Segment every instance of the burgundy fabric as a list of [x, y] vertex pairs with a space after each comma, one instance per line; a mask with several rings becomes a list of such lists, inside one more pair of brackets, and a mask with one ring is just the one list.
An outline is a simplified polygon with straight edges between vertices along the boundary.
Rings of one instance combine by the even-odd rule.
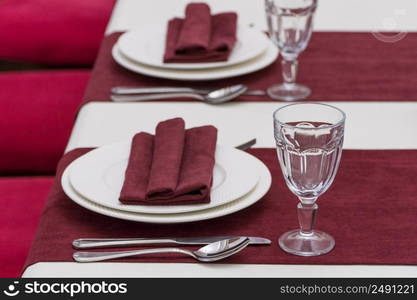
[[210, 7], [204, 3], [192, 3], [186, 6], [185, 19], [175, 18], [168, 22], [166, 41], [166, 47], [164, 57], [164, 62], [169, 63], [181, 62], [186, 63], [226, 61], [228, 58], [236, 42], [237, 18], [237, 13], [223, 13], [211, 16], [210, 11]]
[[53, 177], [12, 177], [8, 178], [0, 178], [0, 204], [2, 208], [0, 215], [0, 226], [1, 230], [0, 239], [0, 278], [9, 277], [17, 277], [19, 276], [28, 254], [30, 246], [35, 235], [37, 225], [40, 218], [46, 197], [53, 183]]
[[55, 0], [1, 0], [0, 5], [0, 58], [5, 59], [57, 65], [93, 65], [101, 40], [113, 6], [114, 0], [73, 0], [69, 1]]
[[[189, 54], [198, 53], [202, 51], [207, 51], [209, 46], [211, 35], [211, 11], [209, 6], [204, 3], [189, 3], [185, 10], [185, 18], [183, 19], [175, 18], [168, 23], [168, 32], [167, 39], [168, 43], [172, 41], [174, 47], [173, 52], [180, 54], [182, 53]], [[178, 24], [175, 29], [175, 36], [172, 36], [173, 40], [170, 39], [171, 22]]]
[[132, 140], [132, 145], [127, 168], [125, 173], [125, 177], [119, 200], [123, 203], [128, 204], [132, 202], [136, 203], [137, 199], [146, 199], [147, 195], [148, 180], [152, 164], [154, 137], [150, 134], [142, 132], [135, 135]]
[[[240, 253], [220, 263], [275, 264], [394, 264], [417, 265], [417, 257], [413, 249], [417, 249], [417, 202], [415, 198], [417, 187], [412, 181], [417, 175], [417, 150], [347, 150], [343, 152], [340, 169], [332, 186], [318, 201], [319, 209], [317, 228], [333, 235], [336, 241], [336, 248], [326, 255], [315, 257], [299, 257], [285, 253], [277, 246], [277, 236], [298, 226], [296, 211], [297, 199], [286, 186], [278, 164], [275, 149], [251, 149], [251, 153], [263, 161], [270, 169], [272, 176], [272, 184], [268, 193], [257, 203], [241, 211], [220, 218], [192, 223], [176, 224], [149, 224], [119, 220], [94, 213], [80, 207], [65, 196], [59, 182], [63, 170], [72, 160], [89, 150], [80, 149], [67, 154], [62, 160], [59, 167], [59, 173], [43, 214], [36, 238], [25, 266], [38, 262], [55, 261], [72, 261], [72, 252], [71, 243], [73, 239], [92, 237], [138, 237], [236, 235], [262, 236], [270, 239], [274, 242], [269, 246], [251, 246]], [[135, 262], [195, 262], [191, 257], [158, 255], [137, 257], [116, 261]]]
[[142, 132], [135, 135], [132, 141], [129, 162], [125, 174], [125, 179], [120, 196], [120, 201], [125, 204], [158, 205], [197, 204], [210, 202], [210, 190], [215, 159], [214, 159], [217, 137], [217, 129], [212, 126], [197, 127], [186, 130], [184, 120], [179, 117], [158, 123], [155, 136]]
[[176, 118], [165, 121], [159, 123], [156, 128], [154, 140], [154, 150], [152, 160], [152, 164], [148, 183], [147, 192], [149, 198], [168, 198], [173, 197], [178, 183], [180, 174], [185, 141], [185, 121], [181, 118]]
[[[315, 32], [307, 49], [300, 55], [299, 74], [297, 81], [312, 88], [312, 95], [306, 100], [319, 101], [417, 101], [417, 70], [414, 66], [417, 56], [417, 33], [408, 33], [404, 39], [396, 43], [385, 43], [378, 40], [370, 33], [328, 32]], [[242, 83], [247, 84], [250, 89], [265, 89], [271, 85], [282, 81], [280, 59], [269, 67], [254, 73], [229, 79], [201, 82], [188, 82], [158, 79], [130, 72], [121, 67], [112, 59], [111, 50], [121, 33], [115, 33], [105, 38], [103, 42], [93, 72], [92, 79], [89, 84], [84, 98], [85, 102], [94, 101], [110, 101], [110, 92], [111, 88], [118, 85], [125, 86], [181, 86], [204, 87], [216, 87]], [[235, 101], [276, 101], [267, 97], [241, 96]], [[172, 100], [195, 101], [189, 99], [181, 98]]]
[[0, 96], [0, 110], [3, 116], [0, 120], [0, 174], [23, 173], [53, 172], [64, 150], [69, 137], [74, 119], [90, 75], [90, 71], [84, 70], [66, 71], [6, 72], [0, 74]]

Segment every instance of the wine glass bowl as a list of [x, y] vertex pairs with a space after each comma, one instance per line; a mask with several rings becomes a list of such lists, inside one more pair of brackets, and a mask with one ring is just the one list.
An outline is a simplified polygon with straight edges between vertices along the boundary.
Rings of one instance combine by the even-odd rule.
[[316, 203], [317, 198], [329, 189], [335, 177], [340, 163], [344, 134], [345, 114], [340, 110], [329, 105], [310, 103], [283, 106], [274, 113], [274, 129], [279, 163], [286, 183], [291, 192], [297, 196], [300, 202], [297, 207], [300, 228], [289, 232], [280, 237], [279, 242], [281, 248], [290, 253], [306, 256], [320, 255], [329, 252], [334, 246], [334, 240], [330, 235], [313, 229], [318, 207]]
[[297, 74], [298, 64], [297, 58], [300, 53], [306, 49], [312, 34], [314, 13], [317, 5], [317, 0], [265, 0], [265, 7], [269, 34], [271, 39], [279, 49], [283, 57], [282, 64], [282, 74], [284, 82], [270, 87], [269, 86], [268, 93], [271, 98], [287, 101], [292, 101], [302, 99], [308, 97], [312, 91], [308, 87], [295, 83]]

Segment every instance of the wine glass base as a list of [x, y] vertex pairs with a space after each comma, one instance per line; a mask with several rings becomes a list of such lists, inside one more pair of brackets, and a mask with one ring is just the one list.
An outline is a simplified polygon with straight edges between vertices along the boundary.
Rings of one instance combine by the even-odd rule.
[[292, 85], [284, 84], [280, 84], [278, 85], [274, 85], [268, 88], [267, 92], [270, 97], [274, 99], [286, 101], [293, 101], [303, 99], [307, 97], [311, 94], [311, 90], [307, 87], [302, 85], [296, 84], [290, 84]]
[[286, 252], [292, 254], [300, 256], [316, 256], [324, 254], [329, 252], [333, 249], [335, 245], [335, 241], [333, 237], [326, 233], [321, 231], [315, 230], [310, 235], [302, 234], [299, 229], [297, 229], [284, 233], [278, 240], [279, 246]]

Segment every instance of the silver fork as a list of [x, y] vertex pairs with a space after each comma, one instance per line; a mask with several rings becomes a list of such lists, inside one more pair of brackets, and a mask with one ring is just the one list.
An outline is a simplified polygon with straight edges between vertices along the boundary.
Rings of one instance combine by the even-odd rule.
[[236, 149], [244, 151], [250, 148], [254, 145], [255, 145], [257, 141], [256, 138], [254, 138], [247, 142], [242, 144], [235, 147]]

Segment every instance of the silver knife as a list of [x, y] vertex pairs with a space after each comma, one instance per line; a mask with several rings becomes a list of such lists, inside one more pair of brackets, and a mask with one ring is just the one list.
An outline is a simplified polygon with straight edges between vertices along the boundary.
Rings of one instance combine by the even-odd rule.
[[[86, 238], [78, 239], [74, 240], [72, 244], [74, 248], [79, 249], [102, 248], [113, 247], [117, 247], [138, 246], [162, 244], [169, 245], [203, 245], [212, 243], [218, 241], [235, 237], [236, 236], [214, 236], [212, 237], [196, 237], [174, 238], [122, 238], [116, 239], [94, 238]], [[272, 243], [269, 239], [258, 237], [248, 237], [251, 245], [268, 245]]]
[[[111, 93], [114, 95], [134, 95], [143, 94], [166, 93], [188, 93], [207, 94], [214, 89], [200, 88], [176, 87], [134, 87], [122, 86], [118, 86], [111, 89]], [[242, 95], [261, 96], [265, 96], [266, 92], [263, 90], [246, 90]]]

